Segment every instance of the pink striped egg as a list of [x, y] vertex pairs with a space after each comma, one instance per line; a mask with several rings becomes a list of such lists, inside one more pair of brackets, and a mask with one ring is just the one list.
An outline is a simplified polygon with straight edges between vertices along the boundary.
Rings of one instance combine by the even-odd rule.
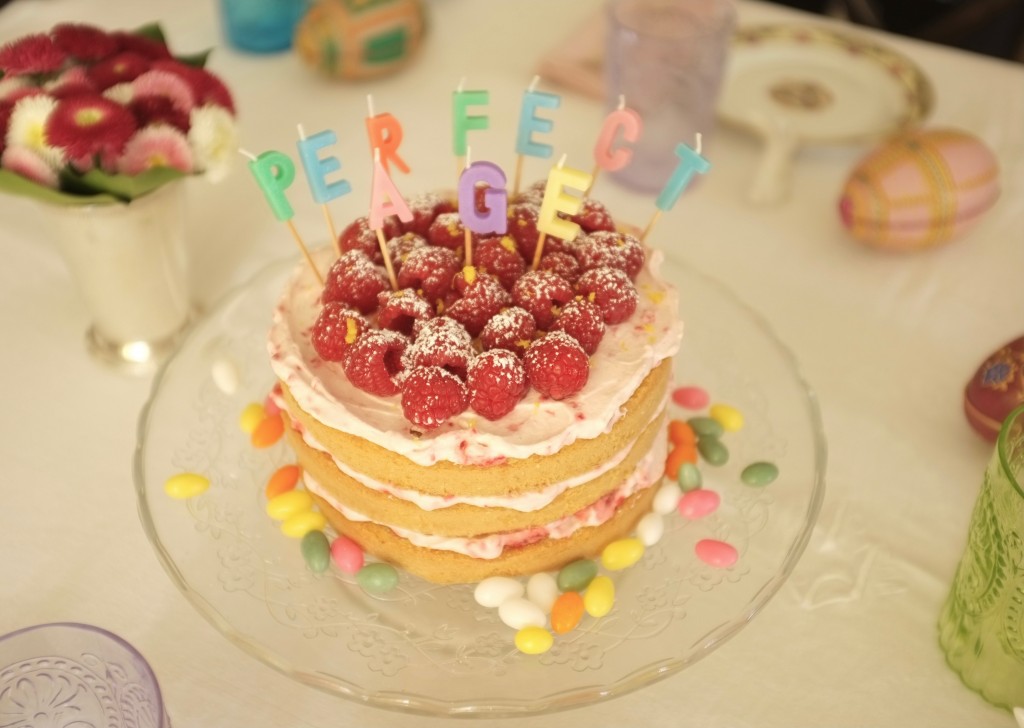
[[985, 144], [970, 134], [955, 129], [931, 129], [912, 132], [894, 138], [873, 151], [858, 163], [844, 185], [838, 209], [843, 224], [855, 239], [869, 246], [885, 250], [906, 251], [925, 249], [961, 236], [993, 206], [999, 195], [999, 172], [997, 160]]

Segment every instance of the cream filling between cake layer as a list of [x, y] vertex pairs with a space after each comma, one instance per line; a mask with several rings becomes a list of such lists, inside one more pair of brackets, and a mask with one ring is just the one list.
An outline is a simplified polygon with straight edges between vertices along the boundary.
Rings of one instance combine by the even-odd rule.
[[[475, 558], [489, 560], [499, 558], [506, 548], [528, 545], [546, 538], [557, 539], [567, 538], [582, 528], [601, 525], [611, 519], [621, 504], [632, 495], [651, 486], [662, 477], [668, 444], [664, 438], [658, 438], [652, 450], [640, 461], [632, 474], [617, 488], [583, 509], [545, 525], [479, 537], [451, 537], [426, 534], [375, 521], [416, 546], [434, 550], [455, 552]], [[338, 511], [347, 519], [354, 522], [374, 522], [370, 518], [340, 503], [311, 476], [303, 472], [305, 487]]]
[[[636, 312], [624, 323], [608, 327], [602, 341], [591, 359], [588, 383], [580, 393], [557, 402], [543, 397], [533, 388], [511, 413], [494, 422], [478, 417], [470, 409], [429, 433], [415, 433], [401, 411], [400, 396], [380, 397], [352, 387], [340, 364], [321, 361], [312, 347], [309, 334], [319, 312], [322, 287], [304, 263], [296, 269], [275, 308], [267, 345], [273, 370], [303, 410], [328, 427], [360, 437], [426, 467], [442, 460], [460, 464], [489, 465], [508, 459], [553, 454], [578, 439], [591, 439], [609, 432], [622, 413], [622, 406], [659, 362], [677, 353], [684, 329], [678, 315], [678, 294], [657, 272], [663, 259], [661, 252], [647, 250], [647, 260], [635, 283], [640, 298]], [[327, 247], [317, 252], [319, 268], [326, 269], [335, 253]]]
[[[300, 423], [293, 419], [292, 426], [301, 436], [306, 445], [313, 449], [328, 455], [341, 472], [363, 486], [413, 504], [426, 512], [462, 504], [478, 507], [499, 507], [524, 512], [532, 512], [544, 508], [565, 491], [592, 481], [622, 463], [635, 445], [636, 439], [597, 467], [579, 475], [552, 484], [541, 490], [531, 491], [514, 496], [487, 496], [459, 495], [441, 496], [404, 488], [378, 480], [359, 472], [333, 455]], [[651, 422], [656, 421], [665, 411], [668, 399], [666, 394]], [[655, 437], [664, 440], [664, 431]]]

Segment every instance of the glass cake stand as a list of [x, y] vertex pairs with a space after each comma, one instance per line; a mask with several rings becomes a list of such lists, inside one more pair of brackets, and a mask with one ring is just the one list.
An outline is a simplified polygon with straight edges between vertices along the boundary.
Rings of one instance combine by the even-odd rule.
[[[253, 450], [237, 423], [245, 404], [263, 399], [274, 383], [264, 346], [271, 310], [295, 262], [274, 264], [229, 297], [193, 328], [182, 346], [157, 377], [150, 400], [141, 415], [134, 471], [142, 523], [167, 573], [198, 611], [236, 645], [299, 682], [374, 706], [422, 714], [489, 717], [526, 715], [575, 707], [627, 693], [692, 665], [742, 629], [782, 586], [807, 543], [823, 497], [826, 447], [817, 403], [790, 354], [759, 317], [720, 284], [688, 268], [666, 261], [662, 273], [679, 288], [687, 332], [675, 364], [677, 384], [699, 384], [717, 401], [736, 405], [745, 415], [745, 428], [723, 437], [732, 455], [724, 467], [703, 466], [706, 486], [721, 493], [721, 508], [703, 521], [687, 522], [675, 512], [666, 517], [666, 535], [636, 566], [614, 575], [617, 593], [613, 612], [600, 619], [586, 618], [542, 656], [526, 656], [515, 650], [512, 630], [500, 622], [496, 611], [475, 604], [472, 585], [438, 586], [404, 574], [395, 592], [373, 597], [333, 567], [319, 576], [306, 569], [297, 541], [284, 537], [264, 511], [263, 487], [271, 472], [293, 459], [283, 442], [267, 450]], [[171, 500], [162, 490], [165, 479], [183, 470], [204, 473], [213, 483], [204, 494], [186, 501]], [[739, 561], [728, 570], [709, 567], [694, 556], [694, 543], [703, 538], [721, 539], [738, 548]], [[742, 484], [738, 475], [745, 465], [762, 459], [777, 463], [781, 474], [774, 483], [760, 489]], [[239, 374], [239, 386], [230, 396], [217, 387], [211, 373], [215, 361], [232, 361]], [[674, 417], [691, 414], [671, 406]]]

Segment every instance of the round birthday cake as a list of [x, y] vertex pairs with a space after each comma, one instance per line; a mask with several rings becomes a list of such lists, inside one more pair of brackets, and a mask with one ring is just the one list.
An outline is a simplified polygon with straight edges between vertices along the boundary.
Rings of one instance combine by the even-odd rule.
[[657, 274], [661, 256], [615, 225], [605, 205], [587, 198], [571, 221], [580, 231], [571, 242], [537, 232], [542, 192], [535, 188], [508, 202], [505, 234], [468, 234], [452, 200], [432, 194], [410, 201], [405, 219], [386, 218], [378, 231], [363, 217], [344, 228], [337, 247], [322, 249], [293, 273], [275, 308], [267, 345], [273, 370], [280, 383], [278, 396], [307, 489], [333, 528], [379, 558], [436, 583], [473, 582], [495, 575], [517, 575], [557, 569], [574, 560], [599, 554], [605, 545], [630, 533], [650, 507], [665, 469], [667, 392], [682, 333], [675, 290]]

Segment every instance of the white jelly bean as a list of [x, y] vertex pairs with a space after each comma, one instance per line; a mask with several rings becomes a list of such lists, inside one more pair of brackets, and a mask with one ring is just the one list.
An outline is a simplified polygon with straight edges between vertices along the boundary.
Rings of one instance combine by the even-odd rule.
[[547, 572], [538, 572], [530, 577], [526, 586], [527, 598], [542, 609], [546, 613], [550, 613], [552, 606], [560, 594], [556, 580], [553, 575]]
[[652, 546], [659, 542], [664, 533], [664, 522], [660, 514], [656, 512], [652, 512], [645, 515], [637, 524], [636, 533], [638, 539], [646, 546]]
[[508, 599], [522, 597], [524, 593], [524, 585], [518, 580], [501, 576], [493, 576], [485, 579], [478, 583], [474, 591], [474, 598], [478, 604], [485, 607], [492, 608], [498, 607]]
[[546, 623], [546, 614], [539, 606], [524, 598], [518, 597], [504, 600], [498, 608], [498, 614], [501, 621], [512, 629], [519, 630], [530, 626], [543, 627]]
[[675, 510], [682, 494], [679, 488], [674, 482], [666, 481], [660, 487], [653, 500], [653, 511], [658, 514], [665, 515]]
[[237, 391], [239, 382], [239, 373], [237, 368], [233, 362], [223, 358], [219, 358], [213, 362], [211, 370], [212, 378], [219, 389], [224, 393], [228, 395], [232, 395]]

